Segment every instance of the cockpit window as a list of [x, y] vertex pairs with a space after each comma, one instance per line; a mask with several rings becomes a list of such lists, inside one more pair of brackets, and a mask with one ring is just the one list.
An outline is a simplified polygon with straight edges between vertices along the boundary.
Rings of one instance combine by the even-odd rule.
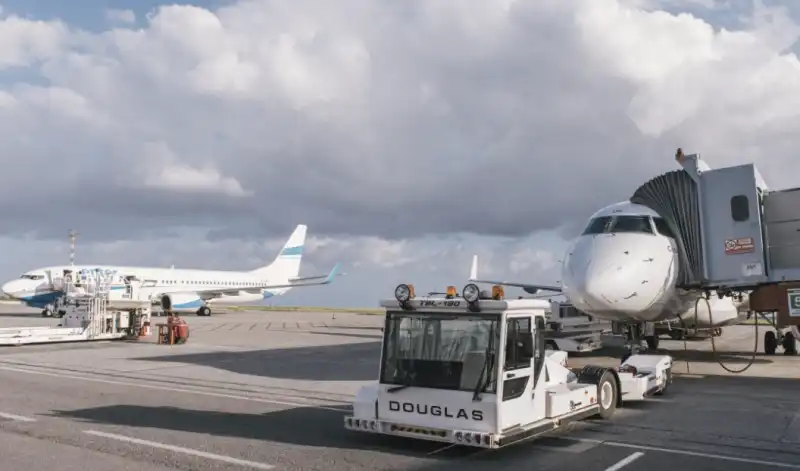
[[675, 235], [674, 234], [667, 223], [663, 218], [654, 218], [654, 222], [658, 233], [667, 237], [675, 239]]
[[23, 274], [20, 278], [23, 279], [38, 280], [42, 280], [44, 279], [44, 275], [27, 274]]
[[614, 233], [645, 233], [652, 234], [654, 233], [651, 225], [649, 216], [634, 216], [627, 215], [623, 216], [616, 216], [611, 232]]
[[603, 216], [591, 220], [586, 228], [582, 234], [582, 235], [586, 235], [601, 234], [606, 232], [610, 225], [613, 217], [607, 216]]

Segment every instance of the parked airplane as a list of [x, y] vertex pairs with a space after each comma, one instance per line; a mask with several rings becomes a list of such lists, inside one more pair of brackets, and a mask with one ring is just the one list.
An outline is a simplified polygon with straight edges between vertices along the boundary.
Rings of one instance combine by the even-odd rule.
[[[649, 348], [657, 348], [658, 338], [649, 327], [654, 323], [678, 317], [695, 320], [695, 301], [704, 294], [699, 291], [685, 291], [677, 288], [678, 262], [676, 239], [664, 219], [648, 207], [626, 201], [607, 206], [592, 215], [583, 233], [573, 241], [562, 262], [561, 286], [544, 285], [504, 281], [479, 280], [477, 276], [477, 256], [474, 255], [470, 281], [518, 287], [532, 294], [542, 290], [563, 293], [577, 309], [625, 327], [631, 347], [638, 346], [643, 336]], [[699, 302], [696, 327], [703, 329], [718, 328], [739, 323], [740, 319], [735, 301], [731, 297], [720, 298], [713, 296], [708, 301], [713, 312], [709, 313], [704, 302]]]
[[[248, 303], [284, 294], [294, 287], [330, 284], [337, 275], [340, 265], [336, 265], [328, 275], [305, 277], [298, 277], [307, 229], [306, 225], [298, 225], [274, 261], [269, 265], [250, 271], [229, 271], [186, 269], [93, 265], [67, 265], [46, 267], [28, 271], [19, 278], [3, 284], [2, 290], [6, 295], [19, 300], [28, 306], [43, 309], [42, 315], [52, 315], [63, 293], [59, 287], [64, 285], [64, 278], [71, 277], [75, 285], [94, 283], [101, 278], [109, 281], [110, 289], [126, 289], [125, 283], [130, 277], [141, 282], [140, 294], [156, 301], [166, 310], [181, 312], [195, 312], [200, 316], [210, 316], [212, 305]], [[63, 311], [56, 313], [63, 316]]]

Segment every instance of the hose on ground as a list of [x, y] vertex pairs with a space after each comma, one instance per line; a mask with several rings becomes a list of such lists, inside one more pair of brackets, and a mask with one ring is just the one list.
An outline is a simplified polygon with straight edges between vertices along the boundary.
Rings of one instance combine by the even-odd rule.
[[[743, 373], [751, 367], [755, 362], [758, 350], [758, 317], [754, 317], [754, 349], [750, 359], [746, 365], [740, 369], [733, 369], [724, 364], [716, 348], [715, 341], [715, 337], [712, 330], [711, 336], [712, 352], [717, 363], [725, 370], [730, 373], [737, 374]], [[698, 326], [698, 308], [701, 300], [705, 302], [709, 315], [709, 324], [714, 326], [712, 310], [707, 296], [701, 296], [697, 298], [694, 307], [695, 328]], [[687, 336], [684, 333], [684, 349], [687, 356], [686, 361], [687, 373], [691, 373], [688, 352]]]

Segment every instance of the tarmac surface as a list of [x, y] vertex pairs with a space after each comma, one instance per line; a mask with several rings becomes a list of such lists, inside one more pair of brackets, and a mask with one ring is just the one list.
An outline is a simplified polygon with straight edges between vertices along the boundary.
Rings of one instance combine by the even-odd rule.
[[[800, 468], [800, 357], [756, 355], [752, 367], [742, 375], [728, 374], [714, 360], [708, 340], [681, 342], [662, 340], [661, 345], [676, 357], [675, 371], [679, 373], [666, 396], [620, 409], [611, 421], [582, 421], [559, 438], [549, 438], [492, 452], [418, 441], [345, 432], [342, 419], [356, 390], [376, 377], [382, 320], [379, 316], [319, 313], [246, 311], [217, 313], [208, 318], [185, 316], [193, 331], [188, 344], [176, 346], [155, 345], [154, 340], [9, 347], [0, 347], [0, 452], [4, 469], [37, 471], [160, 470], [413, 470], [417, 471], [462, 470], [646, 471], [691, 470], [759, 471]], [[741, 368], [753, 349], [753, 326], [728, 327], [715, 344], [731, 367]], [[0, 304], [0, 327], [55, 324], [55, 320], [39, 318], [37, 311]], [[571, 367], [586, 363], [619, 364], [612, 349], [570, 359]]]

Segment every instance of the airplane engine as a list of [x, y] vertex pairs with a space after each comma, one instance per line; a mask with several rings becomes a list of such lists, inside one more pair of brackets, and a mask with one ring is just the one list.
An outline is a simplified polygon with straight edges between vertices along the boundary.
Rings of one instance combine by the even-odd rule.
[[165, 294], [160, 297], [160, 305], [164, 311], [196, 311], [201, 306], [201, 302], [196, 293], [170, 293], [169, 294]]
[[[728, 297], [721, 298], [715, 295], [711, 296], [707, 305], [704, 301], [700, 301], [697, 307], [697, 313], [695, 316], [695, 302], [699, 295], [698, 293], [693, 293], [684, 296], [686, 310], [679, 315], [686, 327], [704, 329], [722, 327], [739, 323], [739, 309], [737, 309], [737, 304], [732, 298]], [[709, 307], [712, 309], [709, 314]]]

